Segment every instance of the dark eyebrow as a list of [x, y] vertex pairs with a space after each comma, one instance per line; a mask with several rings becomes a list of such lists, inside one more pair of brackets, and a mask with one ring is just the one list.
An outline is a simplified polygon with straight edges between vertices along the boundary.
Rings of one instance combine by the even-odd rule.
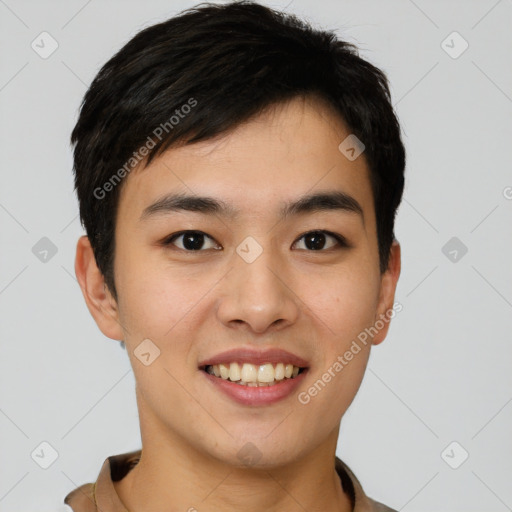
[[358, 201], [353, 197], [346, 193], [339, 191], [328, 191], [307, 195], [294, 202], [285, 205], [281, 211], [281, 216], [284, 218], [293, 215], [320, 211], [339, 210], [360, 215], [364, 225], [364, 214], [363, 209]]
[[[195, 196], [179, 193], [166, 195], [144, 209], [140, 221], [155, 215], [168, 213], [174, 211], [190, 211], [205, 214], [220, 215], [233, 218], [237, 216], [239, 211], [230, 205], [220, 200], [205, 196]], [[326, 191], [307, 195], [284, 205], [280, 212], [282, 218], [300, 214], [322, 211], [339, 210], [360, 215], [364, 225], [364, 214], [360, 203], [353, 197], [341, 191]]]
[[234, 208], [222, 201], [211, 197], [203, 196], [196, 196], [179, 193], [174, 194], [169, 194], [163, 197], [144, 209], [140, 218], [140, 221], [158, 214], [164, 214], [169, 212], [185, 211], [200, 212], [198, 213], [221, 215], [228, 217], [235, 217], [237, 212]]

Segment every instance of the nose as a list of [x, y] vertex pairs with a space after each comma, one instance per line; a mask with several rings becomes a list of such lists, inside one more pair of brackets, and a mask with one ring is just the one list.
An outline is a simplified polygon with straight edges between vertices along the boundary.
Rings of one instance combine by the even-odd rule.
[[301, 302], [293, 290], [293, 284], [286, 280], [287, 274], [281, 263], [271, 256], [271, 251], [266, 249], [256, 260], [249, 263], [244, 261], [236, 252], [233, 257], [233, 267], [223, 280], [220, 301], [217, 311], [218, 319], [227, 327], [253, 331], [259, 334], [274, 330], [280, 330], [296, 322], [300, 310], [298, 304]]

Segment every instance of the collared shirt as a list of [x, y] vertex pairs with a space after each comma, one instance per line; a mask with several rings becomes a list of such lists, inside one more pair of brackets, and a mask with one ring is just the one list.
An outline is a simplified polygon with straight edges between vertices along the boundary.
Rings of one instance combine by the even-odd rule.
[[[128, 512], [116, 492], [113, 482], [121, 480], [139, 461], [141, 454], [141, 450], [110, 456], [105, 460], [95, 483], [87, 483], [76, 488], [65, 497], [64, 503], [70, 506], [74, 512]], [[350, 469], [336, 456], [335, 461], [335, 467], [341, 481], [344, 492], [348, 495], [352, 503], [352, 512], [396, 512], [396, 511], [368, 497], [364, 492], [360, 483]]]

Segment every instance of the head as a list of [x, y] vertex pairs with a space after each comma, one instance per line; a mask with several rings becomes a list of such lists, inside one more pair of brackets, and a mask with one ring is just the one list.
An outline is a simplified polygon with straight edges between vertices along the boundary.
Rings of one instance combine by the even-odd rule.
[[[277, 464], [333, 439], [341, 418], [359, 389], [371, 347], [385, 339], [400, 268], [400, 248], [394, 236], [394, 221], [404, 186], [405, 153], [384, 73], [357, 55], [357, 49], [332, 33], [316, 30], [298, 19], [249, 1], [220, 5], [203, 4], [139, 33], [102, 67], [86, 94], [73, 132], [75, 184], [86, 236], [79, 239], [75, 269], [89, 309], [105, 336], [125, 342], [135, 374], [141, 424], [154, 435], [171, 436], [216, 459], [236, 464], [238, 451], [250, 441], [261, 451], [261, 464]], [[223, 395], [205, 378], [203, 363], [221, 352], [242, 347], [257, 350], [279, 348], [300, 356], [308, 367], [293, 396], [269, 405], [245, 405]], [[359, 335], [385, 316], [389, 319], [363, 343]], [[335, 362], [351, 349], [354, 355], [338, 371]], [[140, 362], [140, 347], [150, 354], [151, 365]], [[326, 384], [315, 392], [307, 392], [319, 379]], [[327, 370], [331, 376], [328, 383], [322, 377]]]

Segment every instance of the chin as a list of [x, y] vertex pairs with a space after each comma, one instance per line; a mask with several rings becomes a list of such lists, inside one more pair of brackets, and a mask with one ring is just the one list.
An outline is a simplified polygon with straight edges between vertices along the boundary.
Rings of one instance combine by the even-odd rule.
[[218, 444], [215, 447], [211, 455], [222, 463], [239, 468], [268, 469], [291, 464], [304, 449], [304, 443], [297, 443], [292, 440], [289, 434], [285, 432], [283, 436], [275, 436], [272, 440], [267, 436], [271, 429], [257, 437], [253, 437], [245, 435], [240, 437], [237, 441], [231, 440], [225, 448]]

